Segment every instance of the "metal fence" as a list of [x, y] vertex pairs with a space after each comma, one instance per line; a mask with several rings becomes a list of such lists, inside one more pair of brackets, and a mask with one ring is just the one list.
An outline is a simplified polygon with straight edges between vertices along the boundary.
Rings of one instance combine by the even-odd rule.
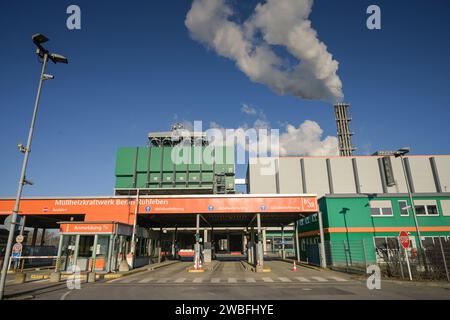
[[384, 252], [378, 249], [380, 258], [378, 262], [384, 276], [387, 277], [408, 279], [411, 273], [411, 278], [415, 280], [445, 280], [450, 281], [449, 267], [450, 265], [450, 242], [445, 242], [441, 241], [425, 247], [421, 250], [417, 250], [415, 249], [407, 251], [403, 250], [403, 249], [391, 250], [393, 252]]
[[327, 266], [350, 273], [360, 273], [365, 272], [368, 265], [376, 264], [376, 260], [373, 251], [374, 249], [372, 244], [364, 240], [359, 241], [329, 241], [325, 243], [325, 249], [327, 261]]
[[[378, 265], [384, 278], [410, 279], [410, 272], [412, 280], [445, 280], [450, 281], [450, 241], [446, 241], [436, 238], [433, 243], [424, 244], [422, 251], [415, 248], [404, 250], [400, 245], [382, 246], [376, 247], [373, 242], [364, 240], [336, 241], [327, 241], [325, 245], [326, 261], [329, 268], [349, 273], [366, 273], [368, 265]], [[320, 244], [309, 244], [306, 249], [308, 263], [316, 265], [320, 265]]]

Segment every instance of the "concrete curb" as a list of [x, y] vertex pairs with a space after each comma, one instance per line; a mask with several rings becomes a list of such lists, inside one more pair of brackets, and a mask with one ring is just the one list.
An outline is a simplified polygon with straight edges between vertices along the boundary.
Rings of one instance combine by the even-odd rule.
[[297, 265], [298, 266], [299, 266], [311, 269], [318, 271], [323, 271], [327, 270], [320, 267], [315, 266], [307, 264], [303, 262], [298, 262], [298, 261], [291, 259], [277, 259], [274, 261], [279, 261], [288, 263], [293, 264], [294, 262], [295, 261]]
[[[96, 280], [100, 280], [102, 279], [109, 280], [131, 275], [142, 272], [155, 270], [178, 262], [179, 261], [170, 261], [155, 264], [154, 265], [146, 266], [135, 269], [121, 273], [97, 274], [96, 275]], [[31, 274], [30, 277], [31, 280], [42, 280], [51, 278], [49, 273], [43, 273], [41, 274]], [[61, 273], [61, 281], [68, 280], [66, 279], [70, 277], [74, 274], [67, 274]], [[83, 273], [79, 275], [81, 280], [87, 280], [87, 274]], [[31, 282], [30, 280], [26, 282]]]
[[166, 262], [158, 263], [136, 269], [131, 270], [123, 273], [119, 273], [105, 274], [102, 278], [106, 280], [110, 280], [132, 275], [142, 272], [151, 271], [168, 266], [179, 262], [177, 261], [170, 261]]

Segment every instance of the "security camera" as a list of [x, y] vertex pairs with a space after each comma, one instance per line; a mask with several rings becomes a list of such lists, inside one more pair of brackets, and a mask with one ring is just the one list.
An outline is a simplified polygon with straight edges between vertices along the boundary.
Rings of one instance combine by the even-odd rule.
[[44, 74], [43, 76], [43, 80], [53, 80], [54, 78], [54, 76], [49, 74]]
[[21, 153], [25, 153], [26, 152], [26, 148], [24, 147], [22, 143], [19, 143], [17, 146], [19, 150]]
[[54, 62], [55, 64], [57, 63], [61, 63], [68, 64], [68, 59], [65, 57], [59, 54], [54, 54], [54, 53], [49, 56], [50, 60]]
[[27, 179], [28, 178], [24, 178], [23, 183], [25, 185], [33, 185], [33, 182], [32, 181]]

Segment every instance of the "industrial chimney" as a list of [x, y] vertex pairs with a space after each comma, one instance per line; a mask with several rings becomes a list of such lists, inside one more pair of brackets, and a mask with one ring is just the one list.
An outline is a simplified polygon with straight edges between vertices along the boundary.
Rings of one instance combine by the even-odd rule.
[[348, 115], [348, 110], [350, 106], [349, 104], [341, 103], [334, 106], [335, 112], [335, 116], [337, 127], [337, 133], [338, 137], [339, 147], [340, 156], [352, 156], [355, 149], [352, 145], [351, 140], [351, 136], [354, 134], [350, 132], [349, 125], [351, 119]]

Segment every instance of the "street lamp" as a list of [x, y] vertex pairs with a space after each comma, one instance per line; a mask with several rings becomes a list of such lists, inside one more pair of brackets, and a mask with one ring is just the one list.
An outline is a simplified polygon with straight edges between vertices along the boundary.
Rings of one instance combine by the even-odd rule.
[[30, 150], [31, 152], [31, 145], [33, 134], [38, 108], [42, 86], [44, 80], [52, 80], [54, 77], [45, 73], [45, 71], [48, 60], [50, 60], [55, 63], [62, 63], [67, 64], [68, 60], [64, 56], [49, 52], [42, 44], [50, 40], [44, 35], [40, 34], [36, 34], [32, 36], [32, 40], [37, 48], [36, 52], [39, 59], [42, 64], [42, 69], [39, 80], [39, 84], [30, 128], [26, 147], [20, 144], [18, 147], [20, 152], [24, 153], [24, 157], [18, 187], [14, 208], [12, 213], [11, 226], [8, 237], [0, 281], [0, 299], [3, 299], [6, 278], [10, 259], [12, 245], [17, 217], [19, 210], [23, 186], [27, 184], [32, 185], [32, 182], [26, 178], [26, 171]]
[[408, 147], [404, 147], [393, 153], [395, 157], [398, 158], [400, 157], [404, 174], [408, 193], [411, 205], [411, 208], [413, 216], [416, 229], [417, 235], [419, 239], [418, 244], [421, 255], [422, 255], [422, 246], [421, 239], [422, 239], [416, 214], [415, 206], [413, 200], [413, 198], [409, 181], [406, 169], [404, 162], [404, 156], [410, 152], [410, 148]]

